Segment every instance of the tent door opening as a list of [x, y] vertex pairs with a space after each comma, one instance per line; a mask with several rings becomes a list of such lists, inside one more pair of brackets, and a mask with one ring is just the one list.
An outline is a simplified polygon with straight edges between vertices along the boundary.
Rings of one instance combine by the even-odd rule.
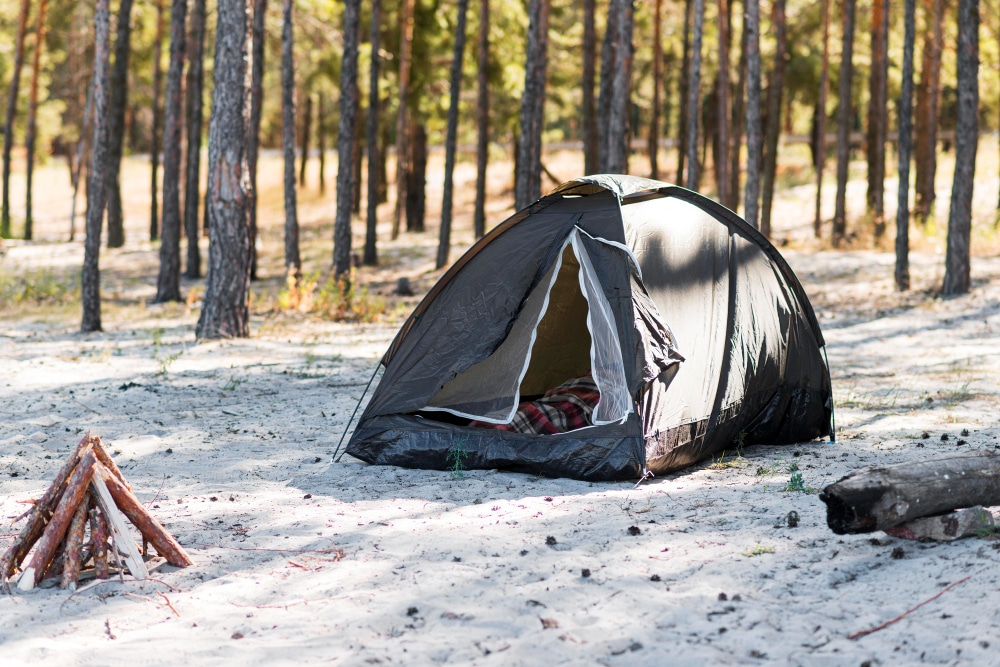
[[506, 338], [487, 359], [475, 364], [445, 383], [421, 412], [422, 416], [454, 422], [454, 416], [470, 420], [474, 426], [491, 427], [528, 433], [559, 433], [586, 427], [623, 421], [633, 409], [625, 381], [621, 347], [611, 309], [582, 241], [579, 230], [574, 230], [566, 241], [557, 260], [529, 296]]

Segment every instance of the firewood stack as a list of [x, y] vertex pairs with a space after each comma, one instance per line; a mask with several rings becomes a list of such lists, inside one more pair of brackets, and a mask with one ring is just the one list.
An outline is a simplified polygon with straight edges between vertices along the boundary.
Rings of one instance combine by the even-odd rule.
[[62, 588], [75, 588], [82, 569], [90, 561], [97, 579], [108, 579], [110, 557], [116, 559], [119, 572], [123, 572], [122, 560], [132, 576], [144, 580], [148, 575], [141, 553], [128, 532], [125, 517], [139, 530], [143, 537], [170, 564], [181, 568], [193, 563], [178, 543], [132, 494], [131, 489], [99, 438], [88, 433], [78, 445], [43, 496], [36, 500], [25, 525], [14, 543], [0, 559], [0, 581], [5, 591], [9, 592], [9, 583], [20, 568], [17, 589], [28, 592], [46, 578], [59, 577]]

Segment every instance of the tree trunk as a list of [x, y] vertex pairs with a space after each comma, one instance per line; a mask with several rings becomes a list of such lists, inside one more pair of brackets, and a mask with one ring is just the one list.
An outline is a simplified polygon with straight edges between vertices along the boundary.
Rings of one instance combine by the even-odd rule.
[[515, 209], [522, 209], [540, 198], [541, 178], [541, 145], [544, 120], [544, 102], [546, 83], [548, 31], [550, 0], [529, 0], [529, 22], [526, 52], [525, 83], [520, 113], [520, 131], [518, 167], [515, 186]]
[[[745, 97], [746, 91], [747, 46], [748, 35], [746, 28], [746, 20], [744, 15], [741, 35], [740, 54], [738, 69], [738, 79], [732, 108], [731, 123], [732, 132], [729, 175], [730, 180], [729, 191], [730, 200], [727, 206], [734, 211], [738, 209], [740, 201], [741, 169], [741, 147], [745, 121], [746, 107]], [[729, 6], [732, 12], [732, 1]], [[744, 0], [744, 14], [746, 9]]]
[[850, 152], [850, 135], [852, 114], [851, 95], [851, 83], [853, 76], [853, 61], [854, 24], [856, 5], [856, 0], [844, 0], [842, 27], [842, 46], [838, 102], [837, 157], [837, 191], [832, 236], [834, 246], [840, 246], [846, 234], [846, 193]]
[[[595, 24], [596, 0], [584, 0], [583, 5], [584, 16], [583, 37], [583, 66], [582, 93], [583, 135], [585, 166], [585, 174], [597, 173], [598, 165], [598, 128], [594, 95], [596, 56], [596, 28]], [[484, 37], [481, 28], [480, 45], [483, 50]], [[481, 72], [485, 69], [481, 62], [480, 66]], [[485, 72], [481, 76], [481, 82], [485, 77]], [[483, 233], [476, 233], [478, 238]], [[488, 0], [481, 0], [487, 4]]]
[[900, 292], [910, 289], [910, 278], [908, 262], [909, 196], [909, 183], [912, 143], [913, 87], [915, 30], [915, 0], [904, 0], [904, 45], [898, 131], [898, 164], [899, 182], [898, 189], [895, 249], [896, 253], [895, 276], [896, 287]]
[[602, 43], [597, 119], [598, 134], [597, 162], [596, 173], [606, 172], [609, 128], [610, 110], [614, 77], [613, 71], [616, 59], [618, 24], [621, 17], [617, 0], [609, 0], [604, 37]]
[[[611, 39], [605, 39], [605, 47], [611, 52], [608, 87], [602, 85], [600, 106], [606, 109], [607, 116], [601, 124], [601, 145], [599, 171], [606, 173], [626, 173], [629, 143], [628, 120], [630, 93], [630, 77], [632, 54], [632, 41], [634, 6], [633, 0], [612, 0], [609, 10], [609, 32]], [[605, 103], [603, 97], [606, 93], [609, 100]], [[611, 15], [615, 15], [615, 21], [610, 20]]]
[[247, 0], [219, 0], [215, 43], [213, 100], [209, 126], [207, 221], [211, 228], [208, 265], [204, 302], [196, 330], [198, 339], [245, 337], [249, 336], [248, 313], [250, 254], [248, 230], [250, 201], [247, 154], [250, 95], [250, 73], [247, 67], [251, 25]]
[[408, 94], [412, 56], [414, 0], [402, 0], [400, 4], [400, 47], [398, 81], [398, 100], [396, 124], [396, 181], [397, 197], [392, 226], [391, 238], [395, 240], [399, 236], [401, 218], [408, 201], [407, 193], [409, 148], [407, 144], [410, 128], [407, 117], [409, 98]]
[[[485, 233], [485, 209], [487, 170], [489, 147], [489, 90], [488, 79], [489, 57], [489, 0], [480, 0], [477, 76], [478, 80], [477, 103], [477, 173], [474, 218], [474, 238], [481, 238]], [[585, 161], [589, 159], [590, 143], [588, 120], [594, 123], [593, 78], [593, 0], [584, 0], [590, 4], [591, 40], [589, 94], [589, 111], [587, 106], [588, 100], [586, 69], [587, 55], [586, 36], [584, 50], [585, 71], [584, 80], [584, 95]], [[590, 165], [584, 170], [590, 174]], [[593, 148], [597, 148], [595, 139]]]
[[944, 279], [942, 295], [955, 295], [967, 293], [970, 288], [970, 237], [975, 166], [978, 142], [979, 70], [979, 0], [959, 0], [957, 60], [957, 79], [958, 101], [956, 124], [955, 155], [956, 164], [951, 196]]
[[252, 55], [251, 74], [251, 105], [248, 144], [248, 158], [251, 195], [249, 233], [251, 261], [250, 277], [251, 281], [258, 280], [258, 260], [256, 251], [258, 199], [257, 177], [262, 101], [263, 97], [264, 53], [266, 33], [265, 27], [267, 0], [254, 0]]
[[368, 266], [378, 266], [377, 241], [377, 206], [379, 202], [379, 187], [381, 183], [379, 169], [381, 162], [379, 147], [379, 119], [380, 109], [379, 86], [381, 60], [379, 54], [381, 39], [381, 0], [371, 0], [371, 29], [370, 38], [371, 52], [369, 96], [366, 134], [367, 152], [367, 204], [366, 237], [363, 258], [363, 263]]
[[132, 0], [122, 0], [119, 7], [117, 32], [114, 64], [111, 75], [109, 143], [107, 225], [108, 232], [107, 247], [116, 248], [124, 246], [125, 239], [120, 180], [120, 169], [124, 141], [125, 111], [127, 103], [128, 83], [128, 63], [131, 46], [130, 18], [132, 5]]
[[160, 145], [162, 120], [160, 98], [162, 83], [162, 59], [161, 55], [164, 29], [164, 15], [163, 6], [164, 0], [156, 0], [156, 28], [153, 49], [153, 79], [152, 112], [151, 173], [151, 198], [150, 241], [156, 241], [159, 237], [159, 174]]
[[357, 80], [357, 72], [360, 0], [346, 0], [344, 7], [343, 40], [343, 58], [341, 68], [340, 116], [338, 134], [338, 162], [336, 215], [334, 226], [334, 276], [347, 277], [351, 267], [351, 223], [352, 197], [354, 192], [352, 155], [359, 98]]
[[412, 134], [408, 143], [411, 153], [409, 161], [410, 167], [407, 172], [408, 183], [406, 191], [408, 196], [405, 205], [407, 231], [416, 232], [425, 232], [425, 209], [427, 146], [427, 134], [423, 123], [414, 123], [411, 130]]
[[935, 188], [938, 117], [941, 88], [941, 64], [943, 45], [944, 0], [925, 0], [927, 32], [925, 36], [920, 85], [917, 91], [915, 130], [915, 212], [920, 223], [925, 223], [932, 210], [936, 195]]
[[729, 0], [717, 0], [718, 50], [718, 61], [716, 97], [717, 109], [716, 113], [715, 152], [715, 171], [717, 198], [723, 205], [730, 206], [729, 179], [728, 173], [730, 140], [729, 115], [732, 111], [730, 107], [730, 80], [729, 76], [730, 62], [729, 51], [730, 43]]
[[[362, 163], [363, 144], [364, 134], [363, 129], [366, 123], [365, 109], [361, 108], [359, 92], [355, 106], [355, 129], [352, 144], [351, 162], [353, 171], [352, 184], [353, 188], [352, 197], [352, 213], [360, 218], [360, 207], [362, 188], [362, 178], [363, 174]], [[316, 132], [320, 136], [319, 149], [323, 146], [321, 135], [322, 129], [322, 105], [321, 101], [318, 105], [318, 114]], [[321, 155], [319, 161], [320, 170], [322, 170], [323, 160]], [[322, 181], [322, 173], [320, 176]]]
[[82, 318], [81, 332], [101, 331], [100, 285], [99, 264], [100, 241], [106, 198], [109, 122], [110, 31], [109, 20], [110, 13], [109, 0], [97, 0], [95, 15], [95, 37], [93, 87], [94, 118], [91, 160], [88, 176], [88, 203], [86, 221], [85, 253], [81, 279]]
[[305, 188], [306, 178], [306, 173], [309, 151], [310, 136], [312, 121], [312, 101], [311, 92], [307, 90], [303, 92], [305, 100], [301, 131], [301, 152], [299, 178], [299, 188]]
[[284, 199], [285, 221], [284, 237], [285, 245], [285, 274], [291, 273], [297, 280], [301, 273], [301, 263], [299, 247], [299, 228], [297, 218], [295, 163], [296, 129], [294, 43], [294, 0], [283, 0], [282, 57], [282, 140], [284, 167]]
[[690, 190], [697, 191], [699, 182], [698, 145], [698, 124], [700, 100], [701, 52], [703, 33], [704, 9], [704, 0], [694, 0], [694, 22], [693, 26], [692, 51], [690, 63], [689, 86], [687, 102], [687, 133], [686, 131], [688, 169], [685, 187]]
[[746, 4], [745, 15], [747, 39], [747, 100], [746, 121], [747, 143], [747, 177], [744, 196], [744, 217], [752, 226], [759, 228], [758, 208], [760, 179], [760, 170], [762, 139], [760, 111], [761, 76], [761, 65], [759, 45], [759, 0], [745, 0]]
[[180, 249], [181, 215], [179, 194], [181, 166], [182, 104], [182, 84], [184, 61], [187, 0], [173, 0], [171, 12], [170, 47], [170, 59], [167, 76], [165, 102], [163, 185], [163, 206], [161, 224], [160, 268], [157, 285], [157, 294], [152, 302], [157, 303], [181, 300], [180, 287]]
[[816, 116], [816, 144], [815, 152], [816, 194], [814, 220], [814, 238], [820, 238], [822, 231], [822, 213], [821, 215], [823, 176], [826, 160], [827, 102], [829, 86], [829, 46], [830, 0], [823, 0], [822, 7], [822, 26], [823, 34], [820, 85]]
[[871, 20], [871, 69], [869, 81], [869, 98], [867, 140], [868, 186], [866, 200], [869, 213], [874, 223], [874, 236], [876, 240], [881, 239], [885, 231], [884, 208], [885, 148], [888, 120], [888, 94], [887, 90], [888, 68], [887, 46], [888, 38], [888, 7], [885, 0], [873, 0]]
[[439, 243], [436, 261], [436, 268], [441, 269], [449, 263], [450, 240], [452, 218], [455, 155], [456, 151], [459, 102], [462, 73], [462, 61], [464, 56], [466, 24], [468, 0], [458, 0], [454, 48], [450, 74], [450, 96], [447, 123], [445, 150], [445, 166], [441, 222], [439, 230]]
[[785, 0], [776, 0], [773, 7], [772, 26], [775, 33], [775, 53], [773, 65], [769, 78], [768, 89], [768, 108], [763, 171], [763, 181], [760, 230], [764, 236], [770, 238], [771, 234], [771, 218], [781, 121], [782, 95], [784, 85], [785, 57], [787, 51], [786, 38], [786, 25]]
[[0, 238], [11, 238], [11, 225], [9, 195], [9, 182], [11, 166], [11, 154], [14, 138], [14, 121], [16, 114], [21, 72], [23, 64], [24, 42], [28, 18], [30, 11], [30, 0], [22, 0], [19, 14], [17, 31], [15, 40], [13, 73], [8, 93], [8, 99], [4, 129], [3, 164], [2, 209], [0, 211]]
[[687, 149], [688, 114], [690, 83], [690, 42], [694, 8], [694, 0], [685, 0], [680, 89], [679, 119], [677, 149], [678, 150], [676, 184], [684, 183], [685, 160]]
[[654, 9], [653, 42], [653, 92], [648, 144], [648, 152], [650, 164], [650, 179], [659, 180], [659, 167], [658, 160], [660, 131], [661, 81], [663, 77], [662, 28], [662, 0], [655, 0]]
[[32, 240], [33, 236], [32, 196], [33, 184], [33, 172], [36, 138], [36, 121], [38, 102], [38, 80], [41, 67], [41, 57], [45, 44], [46, 19], [48, 0], [39, 0], [39, 4], [35, 30], [35, 48], [33, 58], [33, 66], [29, 92], [29, 106], [26, 139], [26, 179], [27, 183], [26, 200], [26, 209], [24, 235], [25, 240]]
[[[321, 195], [325, 194], [325, 165], [326, 143], [326, 117], [324, 101], [325, 95], [320, 93], [317, 98], [317, 133], [318, 155], [319, 179], [319, 191]], [[360, 197], [356, 191], [354, 201], [356, 212], [359, 205]], [[360, 170], [360, 159], [357, 159], [355, 163], [356, 170]], [[355, 154], [360, 145], [360, 141], [355, 141]], [[360, 187], [360, 175], [356, 179], [356, 187]], [[357, 127], [360, 128], [360, 122]]]
[[76, 167], [72, 177], [72, 184], [73, 190], [71, 200], [71, 208], [69, 238], [70, 243], [75, 240], [76, 204], [81, 176], [84, 168], [88, 129], [90, 125], [90, 121], [93, 102], [93, 81], [91, 77], [86, 87], [87, 91], [83, 117], [80, 133], [76, 148]]
[[206, 12], [206, 0], [194, 0], [190, 21], [189, 50], [188, 58], [189, 62], [186, 87], [187, 149], [186, 162], [184, 227], [187, 244], [187, 260], [185, 277], [196, 280], [201, 274], [201, 257], [199, 243], [200, 161], [203, 121], [204, 51]]

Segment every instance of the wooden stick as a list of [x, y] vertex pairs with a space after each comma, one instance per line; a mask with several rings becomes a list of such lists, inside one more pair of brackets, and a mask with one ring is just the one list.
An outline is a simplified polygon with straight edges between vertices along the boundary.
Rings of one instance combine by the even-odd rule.
[[87, 519], [88, 498], [86, 494], [76, 509], [65, 540], [65, 557], [61, 580], [61, 589], [70, 588], [75, 590], [81, 566], [81, 547], [83, 543]]
[[90, 440], [89, 432], [80, 442], [56, 475], [53, 482], [43, 496], [37, 500], [28, 520], [15, 541], [0, 560], [0, 580], [5, 590], [9, 590], [8, 581], [35, 543], [42, 535], [48, 521], [64, 493], [69, 478], [83, 456], [83, 450]]
[[94, 437], [94, 450], [99, 462], [106, 468], [115, 475], [116, 478], [131, 491], [131, 487], [125, 479], [122, 473], [109, 454], [100, 437]]
[[84, 448], [84, 452], [79, 463], [70, 475], [64, 492], [36, 547], [30, 563], [19, 580], [18, 588], [23, 591], [31, 590], [40, 580], [42, 575], [51, 561], [58, 544], [63, 538], [77, 508], [82, 502], [93, 474], [96, 458], [89, 443]]
[[920, 603], [896, 617], [878, 626], [869, 629], [856, 632], [848, 635], [848, 639], [854, 640], [881, 630], [901, 620], [911, 613], [923, 606], [935, 600], [951, 589], [971, 579], [971, 575], [963, 578], [947, 586], [936, 594]]
[[1000, 504], [1000, 455], [990, 452], [956, 455], [929, 461], [867, 468], [854, 473], [825, 488], [819, 497], [827, 504], [827, 524], [837, 534], [862, 533], [891, 528], [915, 519], [975, 505], [991, 506]]
[[52, 560], [40, 580], [43, 580], [51, 577], [60, 576], [64, 568], [66, 539], [64, 539], [59, 545]]
[[109, 533], [107, 524], [90, 491], [90, 509], [91, 549], [94, 559], [95, 575], [97, 579], [107, 579], [109, 575], [107, 546]]
[[129, 532], [126, 520], [115, 504], [114, 500], [105, 482], [105, 476], [113, 479], [113, 475], [98, 462], [95, 466], [95, 473], [92, 478], [91, 485], [102, 512], [109, 525], [113, 544], [111, 551], [118, 563], [119, 577], [124, 582], [123, 571], [119, 552], [124, 552], [126, 564], [132, 576], [138, 579], [144, 579], [148, 577], [148, 572], [136, 545]]
[[173, 536], [169, 534], [157, 520], [148, 513], [144, 507], [130, 491], [104, 467], [99, 464], [95, 467], [95, 476], [100, 475], [107, 486], [117, 506], [140, 531], [145, 538], [151, 543], [160, 555], [166, 559], [169, 564], [179, 567], [185, 567], [191, 565], [192, 561]]

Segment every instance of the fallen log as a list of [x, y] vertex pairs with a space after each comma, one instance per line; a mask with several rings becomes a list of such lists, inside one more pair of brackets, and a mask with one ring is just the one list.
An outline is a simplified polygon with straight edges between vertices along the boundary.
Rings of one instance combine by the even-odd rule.
[[63, 495], [69, 478], [82, 458], [84, 449], [90, 442], [89, 432], [80, 442], [62, 467], [57, 473], [53, 482], [42, 497], [36, 501], [27, 522], [15, 541], [0, 559], [0, 578], [5, 590], [9, 590], [8, 581], [13, 575], [16, 569], [43, 533], [47, 524]]
[[173, 536], [168, 533], [158, 521], [147, 512], [145, 508], [124, 484], [123, 484], [109, 471], [99, 464], [95, 468], [95, 477], [102, 477], [117, 506], [140, 531], [145, 539], [149, 541], [157, 551], [159, 555], [166, 559], [169, 564], [179, 567], [185, 567], [192, 564], [191, 559]]
[[30, 563], [25, 569], [18, 583], [18, 589], [25, 591], [30, 590], [38, 583], [53, 557], [56, 549], [64, 537], [77, 508], [83, 500], [92, 477], [96, 459], [92, 448], [88, 443], [79, 462], [68, 479], [66, 488], [36, 547]]
[[87, 502], [85, 497], [76, 509], [65, 539], [65, 557], [61, 580], [61, 589], [71, 588], [75, 590], [81, 567], [81, 548], [83, 544], [87, 519]]
[[1000, 455], [991, 452], [957, 455], [929, 461], [866, 468], [855, 472], [826, 487], [818, 497], [827, 504], [827, 524], [837, 534], [867, 533], [894, 527], [912, 520], [966, 507], [1000, 505]]

